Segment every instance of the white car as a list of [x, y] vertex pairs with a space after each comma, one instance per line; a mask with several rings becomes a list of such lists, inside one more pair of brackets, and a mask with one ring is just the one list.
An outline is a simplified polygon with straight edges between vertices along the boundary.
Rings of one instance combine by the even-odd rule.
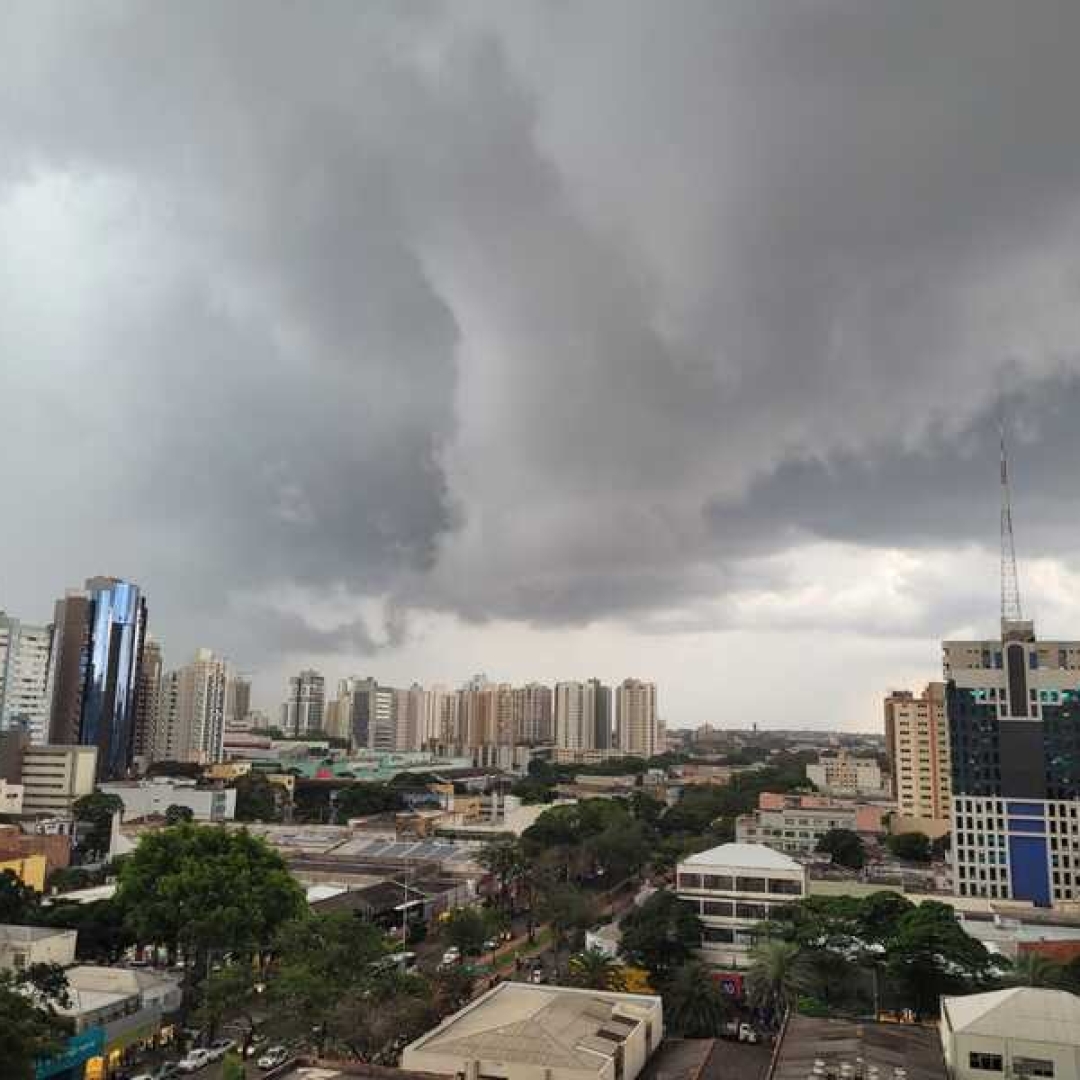
[[289, 1052], [285, 1046], [270, 1046], [263, 1055], [259, 1057], [256, 1063], [258, 1068], [262, 1070], [270, 1070], [284, 1064], [289, 1059]]
[[201, 1048], [191, 1050], [191, 1051], [177, 1063], [178, 1068], [185, 1074], [196, 1072], [211, 1063], [212, 1059], [209, 1052]]
[[236, 1047], [235, 1041], [231, 1039], [219, 1039], [210, 1044], [207, 1050], [211, 1061], [216, 1061], [224, 1058], [228, 1052]]
[[461, 960], [461, 953], [459, 948], [455, 946], [451, 946], [443, 954], [441, 962], [441, 967], [448, 967], [455, 964]]

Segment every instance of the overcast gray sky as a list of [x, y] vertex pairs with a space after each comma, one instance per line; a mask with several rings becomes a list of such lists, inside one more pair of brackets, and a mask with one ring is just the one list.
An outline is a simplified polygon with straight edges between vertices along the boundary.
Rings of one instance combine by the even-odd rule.
[[259, 703], [279, 702], [286, 672], [301, 663], [393, 681], [641, 676], [657, 680], [667, 724], [879, 726], [881, 693], [937, 675], [942, 636], [992, 633], [997, 619], [996, 398], [1008, 400], [1024, 605], [1044, 635], [1079, 635], [1080, 141], [1075, 138], [1080, 4], [1050, 0], [719, 0], [548, 2], [6, 2], [0, 24], [0, 609], [44, 621], [64, 588], [98, 572], [131, 577], [148, 591], [152, 628], [173, 664], [207, 644], [254, 673]]

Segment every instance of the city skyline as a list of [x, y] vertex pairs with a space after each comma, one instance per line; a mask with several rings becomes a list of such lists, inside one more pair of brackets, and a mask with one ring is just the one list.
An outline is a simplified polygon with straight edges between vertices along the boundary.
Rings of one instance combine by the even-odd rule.
[[238, 2], [55, 12], [15, 2], [0, 53], [9, 88], [0, 105], [6, 164], [0, 174], [0, 401], [7, 403], [0, 483], [10, 513], [0, 534], [0, 606], [31, 626], [46, 623], [55, 586], [105, 571], [140, 583], [153, 599], [153, 626], [172, 657], [209, 646], [255, 676], [256, 705], [270, 709], [288, 672], [315, 665], [333, 682], [358, 670], [443, 683], [485, 668], [511, 680], [592, 675], [646, 672], [662, 686], [671, 724], [787, 723], [783, 701], [765, 692], [778, 671], [802, 688], [807, 725], [864, 730], [877, 722], [882, 687], [922, 685], [938, 669], [938, 640], [985, 637], [994, 625], [997, 571], [996, 428], [1002, 404], [1012, 426], [1015, 514], [1027, 605], [1046, 634], [1067, 636], [1080, 593], [1074, 517], [1080, 341], [1073, 315], [1080, 151], [1066, 135], [1080, 78], [1069, 45], [1080, 29], [1076, 6], [1049, 2], [1019, 19], [1005, 0], [869, 5], [855, 1], [689, 4], [677, 20], [656, 4], [623, 2], [531, 9], [502, 4], [363, 5], [322, 10]]

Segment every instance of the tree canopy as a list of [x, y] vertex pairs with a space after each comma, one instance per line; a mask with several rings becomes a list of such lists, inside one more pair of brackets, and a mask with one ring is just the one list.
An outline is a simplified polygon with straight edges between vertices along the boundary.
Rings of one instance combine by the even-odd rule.
[[73, 807], [75, 820], [91, 824], [91, 828], [82, 839], [81, 846], [84, 851], [104, 856], [110, 848], [112, 819], [116, 813], [122, 813], [124, 806], [122, 799], [118, 795], [95, 792], [75, 800]]
[[928, 836], [920, 832], [907, 832], [888, 836], [885, 841], [887, 850], [895, 858], [912, 862], [927, 863], [931, 861], [933, 852], [931, 842]]
[[702, 942], [703, 924], [691, 905], [667, 890], [661, 890], [654, 893], [642, 904], [630, 910], [621, 922], [621, 953], [632, 964], [646, 968], [656, 981], [660, 981], [672, 971], [690, 961]]
[[211, 948], [246, 954], [267, 948], [280, 925], [306, 911], [304, 892], [288, 871], [280, 856], [260, 839], [241, 831], [185, 823], [144, 837], [121, 869], [116, 899], [124, 914], [125, 922], [140, 941], [196, 953]]
[[833, 864], [850, 869], [860, 869], [865, 865], [866, 859], [865, 846], [857, 833], [846, 829], [838, 828], [830, 830], [820, 837], [816, 847], [817, 852], [831, 855]]

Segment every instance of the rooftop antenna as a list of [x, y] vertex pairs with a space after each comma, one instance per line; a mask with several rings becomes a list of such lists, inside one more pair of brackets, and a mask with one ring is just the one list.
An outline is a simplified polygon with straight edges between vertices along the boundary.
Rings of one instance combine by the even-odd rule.
[[1011, 507], [1011, 498], [1008, 471], [1004, 416], [999, 421], [1001, 506], [1000, 530], [1001, 538], [1001, 618], [1003, 630], [1006, 622], [1022, 621], [1022, 615]]

